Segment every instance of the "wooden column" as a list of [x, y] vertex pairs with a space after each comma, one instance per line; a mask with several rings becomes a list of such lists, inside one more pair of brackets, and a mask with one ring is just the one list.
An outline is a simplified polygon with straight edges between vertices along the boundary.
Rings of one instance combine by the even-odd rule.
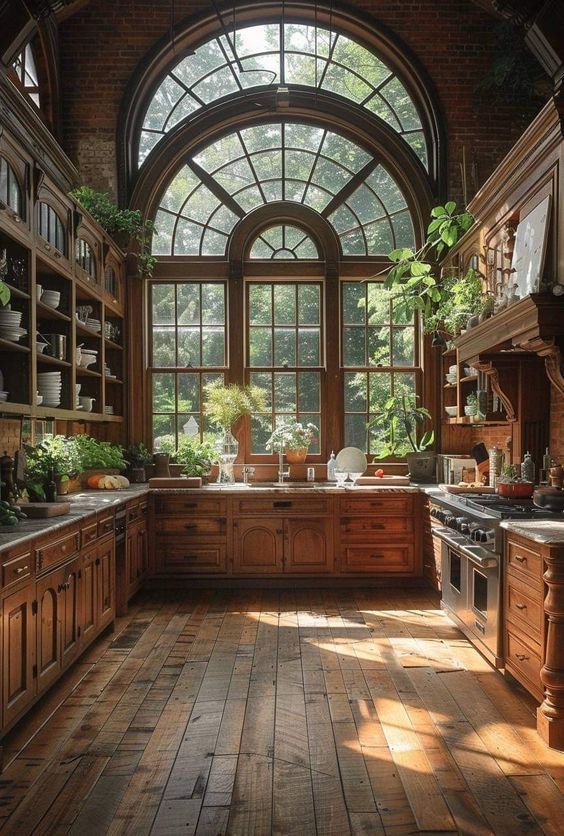
[[539, 733], [549, 746], [558, 749], [564, 749], [564, 553], [562, 549], [548, 548], [544, 555], [545, 569], [544, 578], [547, 588], [544, 608], [547, 619], [546, 644], [544, 662], [540, 675], [545, 691], [544, 700], [537, 711], [537, 728]]

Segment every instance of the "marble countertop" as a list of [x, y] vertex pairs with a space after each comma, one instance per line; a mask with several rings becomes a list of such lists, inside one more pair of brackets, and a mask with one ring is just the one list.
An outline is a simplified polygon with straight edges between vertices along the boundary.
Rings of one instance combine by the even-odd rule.
[[527, 538], [539, 543], [554, 545], [564, 545], [564, 513], [560, 522], [558, 519], [542, 520], [519, 521], [505, 520], [501, 522], [501, 527], [508, 531]]
[[[131, 500], [148, 494], [148, 487], [144, 485], [136, 485], [122, 491], [84, 491], [70, 495], [64, 499], [70, 501], [71, 507], [70, 512], [62, 516], [43, 519], [30, 519], [22, 521], [17, 527], [0, 529], [0, 550], [34, 539], [47, 532], [53, 532], [66, 527], [75, 522], [88, 518], [108, 509], [113, 509]], [[25, 505], [21, 509], [25, 514]]]
[[160, 494], [189, 493], [197, 494], [218, 492], [227, 494], [242, 493], [250, 495], [275, 492], [287, 494], [302, 493], [360, 494], [377, 491], [398, 492], [419, 492], [420, 488], [416, 485], [378, 485], [356, 486], [351, 483], [342, 487], [337, 487], [336, 483], [328, 482], [298, 482], [281, 485], [271, 482], [255, 482], [248, 484], [238, 482], [230, 484], [213, 483], [197, 488], [191, 487], [151, 488], [151, 493]]

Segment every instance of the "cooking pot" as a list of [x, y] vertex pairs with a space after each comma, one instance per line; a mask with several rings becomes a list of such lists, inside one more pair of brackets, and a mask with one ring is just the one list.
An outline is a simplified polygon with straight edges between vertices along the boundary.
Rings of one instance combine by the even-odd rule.
[[533, 495], [533, 503], [537, 506], [549, 511], [564, 511], [564, 490], [548, 487], [545, 487], [536, 489]]
[[533, 483], [528, 481], [514, 482], [505, 482], [497, 480], [497, 493], [501, 496], [516, 498], [529, 498], [533, 493]]
[[48, 344], [48, 346], [45, 353], [50, 355], [59, 360], [65, 360], [67, 351], [67, 336], [60, 334], [41, 334]]

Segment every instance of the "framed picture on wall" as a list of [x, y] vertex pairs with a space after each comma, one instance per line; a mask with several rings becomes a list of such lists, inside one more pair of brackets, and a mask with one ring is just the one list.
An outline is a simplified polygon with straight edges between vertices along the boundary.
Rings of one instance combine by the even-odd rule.
[[548, 195], [528, 214], [519, 222], [516, 232], [512, 263], [512, 280], [517, 286], [520, 298], [539, 292], [540, 288], [546, 253], [551, 204], [551, 196]]

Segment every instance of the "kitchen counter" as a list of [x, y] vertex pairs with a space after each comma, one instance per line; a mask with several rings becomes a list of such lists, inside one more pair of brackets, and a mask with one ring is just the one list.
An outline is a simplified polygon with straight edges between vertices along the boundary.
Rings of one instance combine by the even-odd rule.
[[337, 495], [364, 494], [375, 491], [419, 493], [421, 489], [416, 485], [380, 485], [357, 486], [351, 484], [343, 487], [337, 487], [335, 483], [303, 482], [280, 485], [271, 482], [246, 484], [241, 482], [230, 484], [224, 484], [214, 483], [197, 488], [182, 487], [160, 488], [152, 488], [149, 492], [157, 494], [196, 494], [221, 492], [231, 494], [242, 493], [248, 495], [277, 492], [286, 494], [305, 493], [309, 494], [322, 493]]
[[554, 545], [564, 545], [564, 513], [561, 521], [557, 520], [538, 520], [522, 521], [502, 520], [501, 527], [508, 531], [539, 543]]
[[[65, 515], [44, 519], [35, 519], [23, 520], [18, 526], [0, 528], [0, 551], [10, 547], [36, 538], [45, 533], [55, 531], [105, 510], [115, 508], [133, 499], [137, 499], [149, 493], [147, 485], [133, 485], [126, 489], [118, 491], [97, 491], [91, 490], [69, 495], [65, 500], [71, 503], [71, 511]], [[25, 513], [25, 504], [21, 510]]]

